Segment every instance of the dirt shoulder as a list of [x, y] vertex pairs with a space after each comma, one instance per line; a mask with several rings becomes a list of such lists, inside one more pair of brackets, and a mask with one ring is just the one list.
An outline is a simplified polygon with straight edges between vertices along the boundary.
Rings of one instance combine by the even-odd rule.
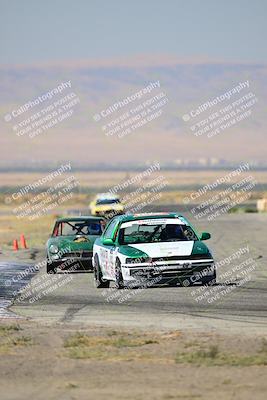
[[27, 399], [33, 396], [37, 399], [103, 399], [107, 396], [111, 399], [207, 399], [249, 399], [265, 399], [267, 387], [266, 377], [267, 365], [267, 338], [259, 335], [255, 337], [248, 336], [193, 333], [184, 333], [176, 330], [167, 332], [151, 332], [136, 330], [112, 329], [101, 326], [93, 326], [84, 328], [59, 324], [55, 326], [45, 326], [29, 321], [2, 321], [0, 325], [0, 368], [1, 372], [0, 385], [3, 400]]

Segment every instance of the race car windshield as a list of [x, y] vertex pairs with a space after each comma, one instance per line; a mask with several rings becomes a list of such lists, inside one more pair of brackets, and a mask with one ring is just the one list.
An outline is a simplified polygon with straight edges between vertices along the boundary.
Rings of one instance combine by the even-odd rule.
[[122, 244], [152, 243], [159, 242], [166, 242], [189, 241], [194, 241], [198, 240], [196, 235], [190, 226], [184, 225], [173, 224], [157, 225], [145, 225], [133, 224], [133, 225], [120, 229], [119, 236], [119, 243]]
[[118, 199], [100, 199], [102, 200], [97, 200], [96, 203], [98, 205], [104, 205], [115, 204], [119, 204], [120, 202], [120, 200]]
[[80, 220], [82, 221], [67, 221], [59, 223], [54, 232], [54, 236], [62, 236], [83, 235], [101, 235], [102, 231], [100, 222], [96, 221], [84, 221]]

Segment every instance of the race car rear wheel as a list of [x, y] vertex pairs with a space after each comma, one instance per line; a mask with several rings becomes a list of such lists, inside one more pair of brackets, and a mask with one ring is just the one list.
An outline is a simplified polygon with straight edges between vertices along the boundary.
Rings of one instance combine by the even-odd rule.
[[123, 289], [124, 287], [123, 277], [122, 275], [120, 262], [117, 258], [115, 268], [115, 285], [117, 289]]
[[96, 255], [94, 262], [94, 276], [95, 284], [97, 288], [108, 288], [110, 285], [110, 281], [103, 280], [103, 277], [98, 257]]

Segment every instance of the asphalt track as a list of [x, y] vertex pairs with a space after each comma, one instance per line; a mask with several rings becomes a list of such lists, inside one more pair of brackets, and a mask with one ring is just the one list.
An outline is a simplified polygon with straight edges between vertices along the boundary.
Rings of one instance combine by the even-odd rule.
[[[218, 284], [212, 288], [212, 293], [199, 292], [198, 296], [203, 295], [202, 299], [196, 300], [196, 290], [202, 291], [201, 286], [183, 287], [154, 287], [136, 291], [134, 290], [98, 289], [94, 287], [92, 274], [71, 274], [70, 281], [44, 295], [39, 291], [40, 297], [37, 301], [33, 297], [24, 299], [17, 298], [11, 310], [21, 316], [28, 317], [43, 323], [65, 323], [86, 326], [94, 324], [106, 325], [112, 327], [122, 326], [126, 327], [150, 329], [180, 329], [236, 331], [241, 333], [263, 334], [267, 333], [267, 277], [266, 264], [267, 214], [233, 214], [221, 217], [208, 224], [212, 238], [207, 242], [217, 262], [224, 260], [241, 249], [247, 248], [247, 253], [228, 263], [222, 262], [218, 269]], [[32, 280], [33, 287], [36, 279], [42, 280], [53, 279], [42, 270]], [[253, 262], [230, 274], [232, 269], [251, 258]], [[207, 223], [203, 222], [195, 222], [199, 230], [207, 230]], [[217, 293], [221, 293], [219, 298], [211, 300]], [[54, 285], [51, 280], [50, 286]]]

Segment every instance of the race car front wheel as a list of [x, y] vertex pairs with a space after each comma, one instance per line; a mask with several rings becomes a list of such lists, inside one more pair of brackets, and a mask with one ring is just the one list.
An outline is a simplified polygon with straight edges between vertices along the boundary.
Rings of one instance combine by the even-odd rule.
[[203, 277], [201, 281], [202, 286], [203, 285], [207, 285], [212, 286], [216, 284], [216, 270], [214, 270], [214, 272], [212, 276]]
[[97, 288], [108, 288], [110, 285], [110, 281], [103, 280], [103, 277], [101, 269], [98, 258], [96, 255], [94, 262], [94, 274], [95, 284]]
[[118, 260], [116, 260], [115, 271], [115, 285], [117, 289], [123, 289], [124, 287], [123, 277], [122, 275], [120, 261]]
[[47, 273], [50, 274], [56, 274], [56, 266], [52, 263], [47, 262], [47, 266], [46, 270], [47, 268]]

